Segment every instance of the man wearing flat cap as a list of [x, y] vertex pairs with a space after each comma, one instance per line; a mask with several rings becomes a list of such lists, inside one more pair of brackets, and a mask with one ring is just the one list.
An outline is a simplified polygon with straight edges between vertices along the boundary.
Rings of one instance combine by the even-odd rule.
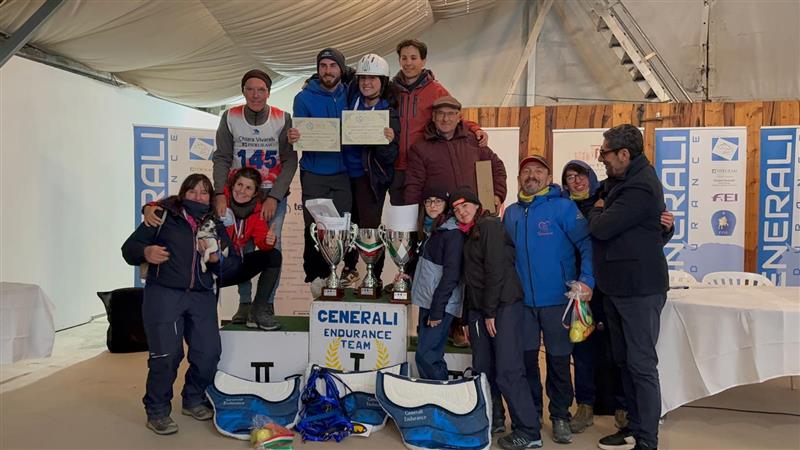
[[502, 160], [487, 146], [481, 148], [475, 135], [467, 130], [461, 118], [461, 103], [453, 97], [448, 95], [440, 97], [433, 102], [432, 121], [425, 127], [424, 136], [410, 147], [408, 157], [408, 168], [406, 174], [404, 199], [406, 204], [419, 204], [423, 192], [434, 184], [451, 191], [460, 186], [468, 186], [477, 192], [476, 161], [491, 160], [495, 205], [501, 204], [506, 197], [506, 172]]

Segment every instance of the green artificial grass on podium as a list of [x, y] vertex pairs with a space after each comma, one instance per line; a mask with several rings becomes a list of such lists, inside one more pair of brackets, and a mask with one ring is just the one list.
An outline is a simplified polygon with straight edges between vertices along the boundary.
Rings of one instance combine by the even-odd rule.
[[[449, 341], [445, 347], [445, 353], [467, 354], [471, 354], [471, 350], [469, 347], [465, 348], [460, 348], [453, 346]], [[417, 347], [418, 340], [418, 336], [410, 336], [408, 339], [407, 351], [411, 352], [415, 352]]]

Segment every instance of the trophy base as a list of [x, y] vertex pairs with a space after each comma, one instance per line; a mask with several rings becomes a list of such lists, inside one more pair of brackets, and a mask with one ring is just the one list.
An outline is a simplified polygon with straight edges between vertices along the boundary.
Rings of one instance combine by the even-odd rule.
[[381, 297], [382, 286], [377, 286], [375, 287], [361, 287], [357, 289], [356, 294], [357, 298], [372, 299], [377, 299]]
[[323, 288], [322, 293], [319, 298], [319, 300], [323, 300], [327, 301], [334, 300], [342, 300], [344, 297], [344, 288], [329, 288], [325, 287], [327, 288]]
[[399, 292], [393, 291], [390, 299], [390, 303], [403, 304], [410, 304], [410, 292], [406, 291]]

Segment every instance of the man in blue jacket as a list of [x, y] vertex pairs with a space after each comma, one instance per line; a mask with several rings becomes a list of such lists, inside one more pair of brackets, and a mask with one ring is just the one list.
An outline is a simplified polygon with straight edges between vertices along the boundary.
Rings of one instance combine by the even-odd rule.
[[[299, 94], [294, 97], [293, 112], [295, 118], [341, 118], [341, 114], [347, 105], [347, 89], [341, 80], [345, 67], [345, 58], [341, 52], [333, 48], [326, 48], [317, 55], [317, 78], [311, 79]], [[305, 150], [302, 154], [299, 165], [303, 204], [312, 199], [330, 198], [340, 214], [351, 211], [352, 201], [350, 182], [341, 152], [318, 152]], [[316, 297], [320, 295], [325, 279], [330, 273], [330, 267], [315, 247], [308, 229], [313, 220], [312, 216], [304, 209], [305, 238], [303, 260], [306, 282], [311, 282], [312, 296]]]
[[[544, 157], [531, 155], [520, 163], [518, 182], [521, 188], [516, 202], [506, 210], [503, 222], [516, 247], [516, 268], [523, 286], [525, 307], [524, 333], [526, 374], [537, 408], [541, 411], [543, 403], [541, 383], [539, 378], [538, 353], [541, 335], [545, 342], [547, 371], [546, 384], [547, 394], [550, 400], [549, 411], [553, 427], [553, 440], [558, 443], [570, 443], [572, 438], [569, 425], [570, 417], [569, 409], [574, 398], [569, 366], [572, 347], [567, 329], [562, 326], [562, 315], [569, 300], [565, 295], [570, 289], [566, 282], [576, 281], [583, 301], [590, 300], [594, 281], [592, 267], [592, 246], [587, 222], [573, 201], [562, 196], [561, 188], [552, 182], [551, 168]], [[580, 264], [575, 260], [580, 257]]]

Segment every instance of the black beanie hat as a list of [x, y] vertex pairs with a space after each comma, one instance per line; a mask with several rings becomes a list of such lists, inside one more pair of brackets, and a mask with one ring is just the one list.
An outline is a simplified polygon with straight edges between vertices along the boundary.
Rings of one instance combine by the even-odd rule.
[[469, 202], [481, 206], [480, 200], [478, 198], [477, 194], [468, 186], [461, 186], [454, 191], [450, 196], [450, 204], [451, 208], [465, 202]]
[[429, 186], [431, 187], [426, 187], [423, 191], [422, 199], [423, 201], [431, 197], [439, 198], [444, 200], [446, 204], [449, 200], [449, 195], [446, 189], [438, 186]]
[[318, 72], [319, 63], [323, 59], [330, 59], [338, 64], [343, 74], [344, 74], [346, 64], [344, 55], [338, 50], [334, 48], [326, 48], [319, 52], [316, 59], [317, 71]]
[[245, 73], [241, 81], [241, 89], [243, 92], [246, 81], [251, 78], [256, 78], [260, 79], [264, 81], [266, 85], [268, 90], [271, 90], [272, 81], [268, 74], [261, 70], [257, 69], [253, 69]]

